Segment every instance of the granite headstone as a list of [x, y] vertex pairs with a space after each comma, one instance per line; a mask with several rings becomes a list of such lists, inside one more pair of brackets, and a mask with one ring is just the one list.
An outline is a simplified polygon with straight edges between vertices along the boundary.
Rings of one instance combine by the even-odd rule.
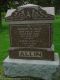
[[3, 64], [4, 68], [4, 74], [9, 77], [20, 77], [19, 80], [21, 79], [21, 77], [25, 79], [23, 80], [26, 80], [26, 78], [29, 80], [33, 80], [28, 77], [34, 77], [34, 80], [37, 78], [37, 80], [41, 78], [44, 80], [52, 80], [52, 76], [54, 72], [56, 72], [57, 69], [59, 65], [59, 57], [58, 53], [54, 52], [53, 37], [53, 29], [52, 25], [54, 18], [54, 7], [42, 7], [37, 5], [29, 4], [25, 4], [27, 5], [20, 6], [16, 9], [12, 9], [8, 10], [6, 15], [6, 19], [9, 23], [10, 33], [9, 32], [10, 36], [10, 44], [11, 46], [9, 50], [9, 56], [5, 59]]
[[[50, 60], [54, 60], [54, 51], [52, 51], [51, 47], [53, 43], [52, 41], [53, 41], [52, 35], [53, 37], [53, 31], [52, 24], [54, 19], [54, 15], [50, 14], [43, 8], [37, 5], [28, 5], [30, 6], [24, 5], [26, 6], [20, 6], [16, 9], [11, 10], [10, 15], [6, 16], [8, 21], [10, 25], [10, 38], [11, 48], [9, 50], [9, 56], [10, 58], [21, 59], [21, 58], [24, 59], [35, 59]], [[9, 10], [7, 13], [8, 15]]]

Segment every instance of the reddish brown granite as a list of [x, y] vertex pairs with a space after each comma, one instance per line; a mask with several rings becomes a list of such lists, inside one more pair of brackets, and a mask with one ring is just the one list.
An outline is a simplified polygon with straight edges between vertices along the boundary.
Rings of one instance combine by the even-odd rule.
[[[45, 48], [50, 48], [50, 50], [53, 42], [52, 43], [53, 39], [52, 41], [53, 37], [52, 39], [53, 32], [52, 25], [53, 22], [52, 21], [54, 18], [54, 16], [50, 14], [49, 14], [44, 10], [39, 7], [38, 5], [38, 7], [34, 6], [37, 8], [31, 7], [25, 7], [19, 10], [18, 9], [14, 12], [13, 12], [11, 16], [7, 17], [7, 19], [9, 22], [12, 22], [12, 24], [10, 23], [10, 37], [11, 49], [9, 51], [9, 56], [10, 58], [19, 59], [17, 58], [22, 59], [33, 59], [48, 60], [54, 60], [54, 51], [45, 50]], [[22, 23], [20, 23], [22, 21], [27, 21], [26, 25], [25, 23], [20, 24]], [[42, 20], [42, 24], [41, 22], [37, 23], [35, 23], [37, 20], [40, 21]], [[19, 24], [16, 23], [18, 22], [14, 23], [16, 22], [14, 21], [19, 21]], [[33, 23], [31, 23], [31, 21], [36, 21]], [[46, 23], [44, 21], [45, 19]], [[30, 23], [27, 22], [30, 21]], [[50, 24], [49, 22], [50, 19]], [[42, 50], [40, 49], [43, 48]]]

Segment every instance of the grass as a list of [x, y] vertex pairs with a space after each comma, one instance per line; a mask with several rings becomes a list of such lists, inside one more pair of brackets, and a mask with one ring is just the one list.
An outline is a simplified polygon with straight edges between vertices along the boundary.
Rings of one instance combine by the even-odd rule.
[[7, 29], [8, 25], [3, 19], [2, 25], [3, 23], [2, 32], [0, 32], [0, 65], [2, 63], [4, 59], [8, 54], [9, 43], [9, 39], [8, 28]]
[[59, 56], [60, 54], [60, 16], [56, 16], [54, 21], [53, 24], [53, 42], [55, 47], [55, 51], [58, 52]]

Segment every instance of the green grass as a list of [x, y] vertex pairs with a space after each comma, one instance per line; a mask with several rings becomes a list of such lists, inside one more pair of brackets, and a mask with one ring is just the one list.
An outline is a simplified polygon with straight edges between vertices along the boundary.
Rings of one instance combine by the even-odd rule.
[[[2, 63], [4, 59], [4, 57], [5, 59], [8, 54], [8, 50], [10, 45], [9, 42], [9, 27], [6, 21], [4, 20], [2, 21], [3, 27], [2, 28], [2, 32], [0, 32], [0, 63]], [[60, 16], [56, 16], [54, 22], [53, 23], [53, 27], [52, 25], [53, 29], [53, 42], [55, 46], [55, 51], [59, 53], [60, 55]]]
[[8, 54], [9, 42], [9, 32], [7, 26], [8, 28], [8, 24], [4, 21], [6, 20], [3, 20], [2, 25], [3, 25], [2, 30], [2, 32], [0, 32], [0, 63], [2, 63], [4, 59]]
[[53, 24], [53, 40], [55, 48], [55, 51], [59, 53], [60, 56], [60, 16], [56, 16], [54, 21]]

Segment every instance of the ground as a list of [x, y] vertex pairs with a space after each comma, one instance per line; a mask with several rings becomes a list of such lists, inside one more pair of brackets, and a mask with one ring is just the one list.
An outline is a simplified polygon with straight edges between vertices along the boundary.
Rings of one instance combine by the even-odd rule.
[[[8, 55], [8, 50], [10, 45], [9, 40], [9, 26], [6, 21], [6, 20], [3, 19], [2, 22], [3, 27], [2, 25], [2, 31], [0, 33], [0, 80], [17, 80], [15, 79], [7, 78], [4, 76], [3, 75], [3, 66], [2, 68], [3, 61]], [[59, 56], [60, 54], [60, 16], [58, 14], [55, 18], [55, 20], [54, 20], [52, 25], [53, 29], [53, 43], [55, 47], [55, 52], [58, 52]], [[20, 80], [20, 79], [19, 78], [19, 80]], [[57, 78], [57, 80], [58, 80], [58, 79]]]

